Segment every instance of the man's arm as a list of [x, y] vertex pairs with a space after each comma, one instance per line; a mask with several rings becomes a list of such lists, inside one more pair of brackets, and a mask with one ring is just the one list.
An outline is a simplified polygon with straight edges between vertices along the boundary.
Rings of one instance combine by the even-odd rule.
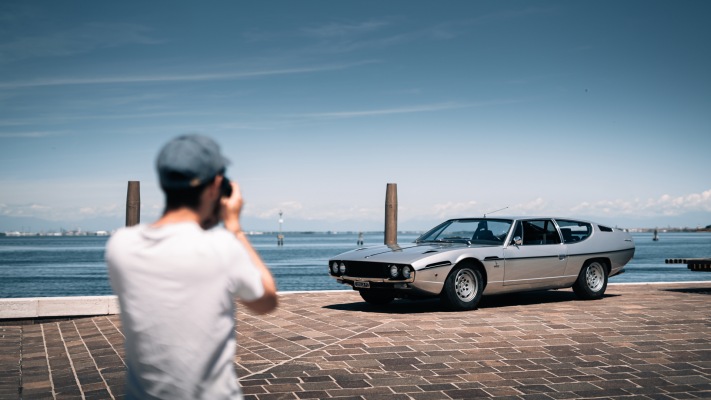
[[245, 233], [242, 231], [240, 223], [240, 215], [243, 204], [243, 201], [239, 187], [236, 182], [231, 181], [233, 192], [231, 198], [222, 198], [222, 215], [224, 223], [226, 229], [233, 233], [238, 240], [242, 243], [253, 263], [261, 273], [262, 283], [264, 290], [263, 296], [256, 300], [252, 301], [242, 301], [243, 304], [253, 312], [257, 314], [266, 314], [276, 309], [278, 302], [276, 291], [276, 285], [272, 275], [262, 260], [249, 241]]

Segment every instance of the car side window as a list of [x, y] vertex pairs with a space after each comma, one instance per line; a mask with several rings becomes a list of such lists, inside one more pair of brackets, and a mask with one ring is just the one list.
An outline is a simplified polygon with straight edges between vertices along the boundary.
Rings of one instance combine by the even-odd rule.
[[540, 220], [531, 220], [521, 221], [522, 230], [523, 232], [523, 245], [539, 245], [560, 244], [561, 240], [560, 236], [552, 220], [548, 219], [544, 219]]
[[566, 244], [579, 242], [588, 238], [592, 232], [592, 227], [590, 223], [580, 221], [568, 220], [556, 220], [557, 223], [563, 236], [563, 240]]
[[512, 237], [511, 242], [513, 244], [515, 243], [515, 239], [518, 238], [522, 238], [523, 236], [522, 222], [518, 221], [515, 226]]

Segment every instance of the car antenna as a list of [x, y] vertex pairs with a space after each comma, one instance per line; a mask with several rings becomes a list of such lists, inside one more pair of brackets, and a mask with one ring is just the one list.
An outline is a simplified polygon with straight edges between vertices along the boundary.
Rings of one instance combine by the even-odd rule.
[[486, 218], [487, 214], [492, 214], [509, 208], [508, 206], [497, 210], [485, 213], [484, 214], [484, 218]]

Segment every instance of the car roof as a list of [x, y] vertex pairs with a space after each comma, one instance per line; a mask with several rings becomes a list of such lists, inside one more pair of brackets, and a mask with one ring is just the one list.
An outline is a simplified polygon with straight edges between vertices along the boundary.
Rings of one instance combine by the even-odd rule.
[[582, 222], [591, 223], [595, 223], [588, 220], [576, 218], [568, 217], [540, 216], [542, 215], [532, 216], [517, 216], [503, 215], [501, 216], [489, 216], [467, 217], [452, 218], [448, 220], [474, 219], [499, 220], [530, 220], [545, 219], [566, 220]]

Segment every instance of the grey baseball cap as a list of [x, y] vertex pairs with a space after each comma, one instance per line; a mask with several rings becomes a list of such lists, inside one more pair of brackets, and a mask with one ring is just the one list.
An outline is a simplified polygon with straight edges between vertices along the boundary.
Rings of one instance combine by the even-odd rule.
[[218, 144], [210, 138], [195, 134], [178, 136], [165, 144], [157, 157], [156, 164], [161, 187], [165, 189], [186, 189], [200, 186], [210, 181], [217, 175], [224, 172], [225, 168], [231, 162], [222, 155]]

